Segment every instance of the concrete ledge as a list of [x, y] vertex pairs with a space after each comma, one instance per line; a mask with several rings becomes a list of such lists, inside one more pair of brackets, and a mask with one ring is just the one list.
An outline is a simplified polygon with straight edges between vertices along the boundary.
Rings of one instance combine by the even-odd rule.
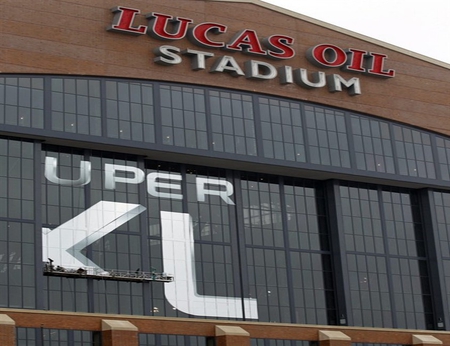
[[14, 320], [9, 317], [8, 315], [4, 314], [0, 314], [0, 325], [14, 325], [16, 324]]
[[351, 338], [342, 332], [340, 331], [323, 330], [319, 330], [319, 341], [325, 340], [342, 341], [351, 341]]
[[223, 335], [230, 336], [245, 336], [249, 337], [250, 333], [246, 331], [242, 328], [241, 327], [233, 326], [216, 325], [215, 328], [215, 335], [218, 336], [225, 336]]
[[138, 328], [130, 322], [129, 321], [117, 320], [102, 320], [102, 331], [112, 330], [113, 331], [138, 331]]
[[423, 344], [432, 345], [430, 344], [437, 345], [442, 345], [443, 343], [442, 341], [431, 335], [412, 335], [412, 344], [415, 345]]

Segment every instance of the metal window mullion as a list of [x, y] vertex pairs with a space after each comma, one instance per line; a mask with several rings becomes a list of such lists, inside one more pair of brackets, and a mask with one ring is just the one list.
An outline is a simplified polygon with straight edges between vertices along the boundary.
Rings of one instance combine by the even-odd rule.
[[[95, 312], [94, 297], [94, 285], [93, 280], [87, 280], [87, 292], [88, 300], [87, 304], [88, 312]], [[91, 184], [84, 185], [84, 197], [85, 211], [90, 207], [92, 203], [91, 192]], [[84, 155], [84, 160], [90, 162], [92, 156], [92, 150], [85, 150]], [[86, 250], [86, 254], [88, 258], [92, 256], [92, 247], [88, 246]]]
[[[255, 135], [256, 149], [256, 157], [265, 157], [263, 142], [262, 128], [261, 124], [260, 109], [259, 99], [259, 95], [252, 95], [253, 115], [253, 119], [252, 119], [254, 126]], [[243, 119], [244, 121], [244, 131], [245, 129], [245, 115]], [[273, 139], [272, 140], [272, 146], [274, 146]], [[245, 139], [247, 134], [245, 130]], [[269, 114], [270, 112], [270, 106], [269, 108]]]
[[382, 195], [383, 192], [381, 187], [378, 187], [377, 191], [380, 216], [384, 247], [385, 250], [384, 257], [386, 261], [386, 267], [387, 279], [389, 291], [389, 295], [391, 306], [392, 327], [397, 328], [398, 326], [397, 320], [395, 298], [393, 295], [394, 290], [392, 276], [391, 264], [391, 260], [395, 256], [390, 256], [389, 251], [389, 246], [387, 237], [386, 226], [386, 217], [384, 209], [384, 203]]
[[305, 162], [310, 164], [312, 163], [310, 155], [310, 146], [308, 132], [306, 117], [305, 103], [304, 105], [303, 101], [301, 104], [300, 102], [300, 112], [302, 127], [304, 142]]
[[353, 316], [347, 312], [352, 311], [350, 292], [350, 286], [348, 273], [347, 256], [345, 245], [345, 238], [342, 214], [342, 209], [340, 199], [339, 182], [335, 180], [330, 180], [324, 183], [327, 208], [327, 215], [329, 222], [328, 226], [329, 230], [331, 246], [331, 256], [333, 267], [333, 273], [335, 288], [335, 293], [337, 317], [337, 324], [346, 325], [353, 325]]
[[[44, 96], [43, 94], [44, 100], [43, 108], [44, 118], [43, 120], [44, 124], [44, 129], [47, 130], [52, 130], [52, 116], [51, 99], [52, 101], [51, 79], [54, 77], [47, 76], [43, 78], [43, 90]], [[5, 87], [5, 91], [6, 93], [6, 89]]]
[[[434, 320], [434, 329], [447, 329], [450, 324], [450, 315], [448, 309], [448, 299], [443, 265], [441, 248], [439, 242], [437, 218], [435, 207], [434, 191], [430, 189], [423, 189], [418, 192], [419, 201], [422, 213], [423, 225], [427, 258], [428, 270], [428, 274], [430, 285], [433, 308]], [[444, 327], [437, 326], [441, 319], [444, 324]]]
[[[236, 189], [234, 196], [235, 205], [228, 205], [228, 212], [230, 231], [230, 248], [232, 259], [238, 259], [232, 261], [231, 265], [233, 270], [233, 287], [236, 295], [242, 297], [242, 308], [245, 314], [243, 299], [248, 296], [248, 292], [244, 293], [243, 284], [243, 277], [248, 277], [247, 275], [242, 276], [241, 253], [239, 250], [239, 212], [240, 210], [242, 215], [243, 204], [242, 206], [242, 196], [239, 189]], [[232, 181], [233, 186], [240, 185], [240, 179], [235, 177], [238, 173], [227, 169], [226, 174], [227, 181]], [[228, 264], [224, 260], [224, 265]], [[237, 179], [239, 179], [237, 183]]]
[[[398, 160], [399, 159], [397, 151], [396, 142], [397, 141], [395, 135], [394, 125], [392, 122], [388, 122], [388, 126], [389, 130], [390, 138], [391, 145], [394, 165], [394, 174], [401, 176], [399, 167]], [[409, 175], [410, 174], [406, 175], [409, 176]], [[403, 139], [402, 142], [403, 144]]]
[[[188, 187], [187, 182], [187, 165], [185, 164], [180, 164], [179, 167], [179, 171], [182, 177], [181, 184], [180, 182], [181, 188], [181, 193], [183, 197], [181, 201], [182, 207], [182, 212], [184, 213], [188, 213], [189, 211], [188, 207], [189, 203], [188, 198], [184, 198], [184, 196], [187, 196]], [[194, 252], [196, 251], [194, 251], [192, 261], [193, 259], [194, 272], [196, 269], [196, 256], [197, 258], [202, 255]], [[161, 232], [160, 238], [161, 236], [161, 252], [162, 250], [163, 243], [162, 238], [162, 234]], [[193, 233], [192, 235], [194, 243], [192, 246], [195, 247], [195, 236]], [[197, 292], [198, 292], [197, 282], [194, 282], [195, 287]], [[179, 317], [179, 313], [177, 309], [176, 315]], [[158, 345], [161, 343], [155, 343]], [[191, 227], [190, 225], [187, 227]], [[203, 267], [203, 263], [202, 261], [202, 265]], [[162, 232], [162, 228], [161, 231]]]
[[41, 293], [44, 292], [44, 277], [42, 273], [42, 252], [38, 250], [42, 249], [42, 203], [41, 199], [42, 193], [42, 171], [41, 162], [42, 144], [39, 142], [35, 142], [33, 146], [34, 152], [34, 219], [35, 229], [36, 229], [34, 242], [36, 251], [35, 252], [35, 294], [36, 309], [43, 310], [45, 309], [44, 302], [44, 295]]
[[[295, 306], [295, 302], [293, 286], [293, 277], [291, 261], [290, 256], [290, 250], [288, 246], [289, 242], [287, 210], [285, 196], [284, 181], [280, 176], [279, 181], [280, 202], [282, 219], [282, 224], [284, 240], [285, 248], [286, 271], [288, 287], [288, 291], [290, 311], [290, 315], [291, 323], [299, 323], [296, 321]], [[295, 192], [294, 194], [294, 202], [295, 200]]]
[[[435, 176], [437, 180], [441, 181], [441, 185], [442, 183], [442, 177], [439, 159], [437, 144], [436, 137], [438, 137], [434, 134], [429, 134], [430, 138], [430, 144], [433, 157], [433, 166], [435, 170]], [[425, 167], [426, 169], [426, 164], [427, 162], [425, 158], [425, 160]]]
[[[243, 98], [244, 95], [240, 95], [239, 100], [239, 104], [241, 111], [241, 116], [243, 129], [242, 129], [244, 134], [242, 137], [244, 141], [244, 145], [245, 155], [248, 155], [247, 140], [247, 135], [245, 131], [245, 120], [244, 107], [244, 103], [247, 101], [243, 100]], [[234, 128], [235, 123], [233, 120], [233, 130], [236, 137], [236, 132]], [[231, 100], [231, 109], [233, 109], [233, 100]], [[255, 116], [253, 113], [253, 121], [255, 121]], [[252, 109], [254, 105], [253, 102], [253, 97], [252, 99]]]
[[[355, 152], [354, 136], [351, 121], [351, 117], [352, 115], [348, 112], [344, 112], [344, 119], [346, 130], [346, 135], [348, 147], [347, 149], [349, 153], [350, 163], [350, 168], [356, 170], [357, 170], [356, 161], [357, 163]], [[340, 148], [339, 139], [339, 131], [338, 133], [337, 128], [336, 126], [336, 131], [338, 139], [338, 144]], [[361, 136], [363, 139], [363, 136], [361, 123], [359, 120], [361, 132]], [[364, 140], [362, 140], [362, 143], [364, 147]], [[365, 165], [367, 169], [367, 165], [365, 161]], [[365, 149], [363, 153], [364, 155], [365, 153]], [[373, 142], [372, 145], [373, 147]]]
[[[233, 182], [234, 186], [239, 188], [235, 188], [235, 210], [236, 230], [235, 234], [236, 238], [235, 240], [237, 245], [236, 250], [231, 253], [238, 256], [239, 268], [239, 281], [241, 293], [244, 298], [249, 297], [248, 268], [245, 238], [245, 230], [244, 215], [243, 211], [244, 207], [243, 202], [243, 193], [247, 193], [247, 190], [243, 191], [241, 187], [241, 181], [240, 172], [236, 171], [235, 170]], [[242, 308], [244, 312], [244, 302], [242, 299]], [[246, 320], [245, 312], [242, 320]]]
[[106, 79], [100, 79], [100, 110], [101, 132], [101, 136], [104, 137], [108, 137], [107, 126], [108, 128], [107, 106], [107, 102], [106, 83], [109, 81]]
[[152, 84], [153, 97], [154, 117], [154, 123], [155, 139], [155, 143], [160, 146], [164, 145], [163, 144], [162, 133], [161, 106], [161, 91], [160, 93], [161, 84], [157, 82], [153, 83]]
[[[141, 262], [140, 264], [143, 272], [150, 272], [150, 261], [146, 260], [150, 258], [148, 240], [148, 229], [149, 231], [148, 213], [147, 212], [139, 214], [140, 232], [140, 240]], [[152, 315], [152, 291], [151, 282], [144, 282], [142, 285], [143, 313], [145, 315]], [[138, 196], [139, 204], [147, 208], [147, 197], [146, 184], [138, 184]], [[145, 160], [141, 157], [137, 157], [137, 167], [145, 172]]]
[[207, 150], [211, 152], [213, 152], [213, 138], [212, 125], [211, 114], [212, 116], [211, 109], [210, 96], [209, 89], [205, 88], [206, 89], [201, 89], [205, 92], [204, 93], [205, 115], [206, 126], [207, 138]]

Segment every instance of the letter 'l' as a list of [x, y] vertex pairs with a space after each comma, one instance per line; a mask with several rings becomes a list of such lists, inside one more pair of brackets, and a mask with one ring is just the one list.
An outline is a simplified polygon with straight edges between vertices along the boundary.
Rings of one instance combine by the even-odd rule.
[[165, 283], [165, 295], [167, 300], [177, 309], [183, 312], [191, 315], [212, 317], [241, 318], [254, 319], [258, 319], [257, 303], [256, 299], [233, 297], [207, 296], [197, 294], [194, 254], [193, 224], [190, 215], [186, 213], [182, 213], [161, 211], [163, 259], [164, 271], [174, 275], [175, 282]]

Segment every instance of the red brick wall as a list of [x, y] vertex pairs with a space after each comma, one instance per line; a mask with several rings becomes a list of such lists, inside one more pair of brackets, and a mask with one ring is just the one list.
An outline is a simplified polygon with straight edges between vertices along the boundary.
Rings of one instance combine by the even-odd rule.
[[250, 338], [246, 337], [230, 335], [223, 335], [225, 336], [220, 336], [216, 337], [216, 341], [215, 346], [250, 346]]
[[126, 331], [117, 331], [109, 330], [102, 333], [102, 346], [138, 346], [139, 342], [137, 333]]
[[[102, 320], [126, 320], [138, 328], [139, 333], [186, 335], [215, 337], [215, 325], [239, 326], [249, 333], [251, 338], [285, 339], [292, 340], [318, 340], [319, 330], [338, 330], [350, 337], [353, 343], [368, 343], [411, 344], [413, 334], [420, 334], [431, 335], [442, 341], [444, 345], [450, 345], [450, 332], [442, 331], [427, 331], [352, 327], [322, 326], [293, 324], [246, 322], [215, 320], [151, 317], [119, 315], [95, 314], [25, 310], [0, 308], [0, 313], [6, 314], [15, 321], [17, 327], [64, 329], [96, 331], [101, 331]], [[0, 343], [1, 346], [10, 346], [7, 344]]]
[[[305, 100], [379, 116], [450, 135], [450, 67], [442, 67], [376, 44], [372, 43], [259, 6], [247, 3], [234, 3], [197, 0], [179, 0], [175, 2], [134, 0], [69, 0], [63, 1], [3, 0], [0, 15], [0, 72], [5, 73], [46, 73], [120, 77], [175, 81], [193, 83], [265, 93]], [[250, 81], [243, 77], [235, 78], [226, 73], [211, 74], [206, 71], [191, 71], [189, 60], [185, 56], [182, 63], [176, 66], [161, 66], [153, 63], [153, 48], [166, 44], [184, 48], [201, 49], [186, 40], [165, 42], [154, 39], [147, 35], [138, 37], [109, 32], [104, 29], [112, 23], [113, 15], [109, 9], [118, 5], [138, 8], [144, 13], [159, 12], [193, 19], [195, 23], [214, 21], [228, 26], [228, 32], [220, 36], [228, 40], [238, 31], [247, 28], [255, 30], [261, 38], [275, 34], [284, 34], [295, 38], [296, 57], [287, 61], [273, 61], [240, 53], [211, 50], [216, 56], [231, 55], [242, 65], [244, 61], [254, 59], [268, 62], [278, 67], [284, 65], [305, 68], [310, 72], [321, 71], [340, 74], [345, 78], [360, 77], [363, 95], [351, 97], [346, 91], [331, 94], [325, 88], [308, 90], [295, 85], [280, 85], [278, 79], [267, 81]], [[355, 48], [389, 55], [385, 68], [396, 69], [396, 78], [384, 79], [340, 71], [336, 69], [325, 70], [311, 65], [305, 58], [306, 49], [322, 43], [331, 43], [343, 48]], [[148, 24], [142, 14], [135, 24]], [[208, 69], [214, 60], [207, 60]]]
[[3, 346], [15, 346], [16, 344], [16, 337], [15, 326], [11, 325], [0, 325], [0, 345]]

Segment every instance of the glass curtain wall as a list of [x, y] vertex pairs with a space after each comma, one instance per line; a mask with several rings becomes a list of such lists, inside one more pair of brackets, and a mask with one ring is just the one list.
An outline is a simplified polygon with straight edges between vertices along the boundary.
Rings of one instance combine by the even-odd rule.
[[431, 295], [424, 241], [424, 235], [417, 196], [412, 191], [390, 188], [384, 188], [358, 184], [346, 184], [342, 183], [340, 187], [340, 202], [342, 207], [343, 231], [350, 289], [350, 306], [354, 325], [363, 326], [424, 329], [433, 327]]
[[[324, 200], [321, 184], [301, 180], [240, 173], [226, 170], [149, 161], [122, 155], [47, 147], [42, 156], [43, 170], [50, 159], [56, 160], [55, 183], [47, 176], [42, 176], [42, 219], [44, 228], [54, 229], [102, 201], [143, 205], [145, 211], [82, 250], [82, 254], [104, 270], [163, 271], [165, 266], [162, 246], [161, 213], [166, 212], [190, 215], [193, 233], [195, 286], [199, 297], [232, 297], [238, 299], [252, 299], [256, 302], [260, 321], [292, 322], [325, 324], [334, 322], [334, 292]], [[69, 278], [45, 277], [45, 307], [55, 310], [82, 311], [168, 316], [188, 316], [190, 312], [169, 303], [162, 283], [136, 283], [101, 280], [74, 280]], [[89, 182], [85, 184], [79, 180], [83, 163], [90, 162]], [[106, 178], [114, 168], [114, 185]], [[210, 317], [207, 310], [196, 317]], [[225, 315], [216, 317], [230, 318]]]
[[[40, 152], [41, 144], [2, 138], [0, 174], [1, 193], [0, 232], [0, 305], [5, 307], [165, 316], [238, 319], [248, 317], [246, 310], [240, 318], [227, 313], [210, 316], [205, 306], [201, 313], [183, 308], [168, 299], [165, 284], [87, 280], [42, 276], [42, 229], [53, 230], [102, 201], [143, 206], [142, 212], [82, 250], [81, 254], [105, 270], [147, 271], [164, 271], [166, 254], [163, 250], [162, 212], [188, 215], [193, 242], [192, 253], [192, 271], [196, 294], [201, 297], [213, 297], [218, 307], [222, 297], [256, 303], [259, 321], [322, 324], [336, 324], [335, 278], [329, 233], [339, 231], [343, 242], [350, 293], [351, 324], [362, 326], [428, 329], [434, 326], [428, 257], [426, 252], [427, 230], [423, 226], [419, 196], [414, 190], [340, 182], [338, 203], [341, 207], [342, 231], [327, 222], [327, 202], [322, 182], [181, 164], [153, 161], [129, 155], [47, 146]], [[443, 282], [448, 283], [448, 221], [445, 215], [450, 205], [448, 193], [434, 191], [434, 207], [443, 269]], [[81, 174], [86, 168], [86, 163], [90, 164], [88, 181]], [[55, 171], [46, 172], [52, 164], [56, 164]]]

